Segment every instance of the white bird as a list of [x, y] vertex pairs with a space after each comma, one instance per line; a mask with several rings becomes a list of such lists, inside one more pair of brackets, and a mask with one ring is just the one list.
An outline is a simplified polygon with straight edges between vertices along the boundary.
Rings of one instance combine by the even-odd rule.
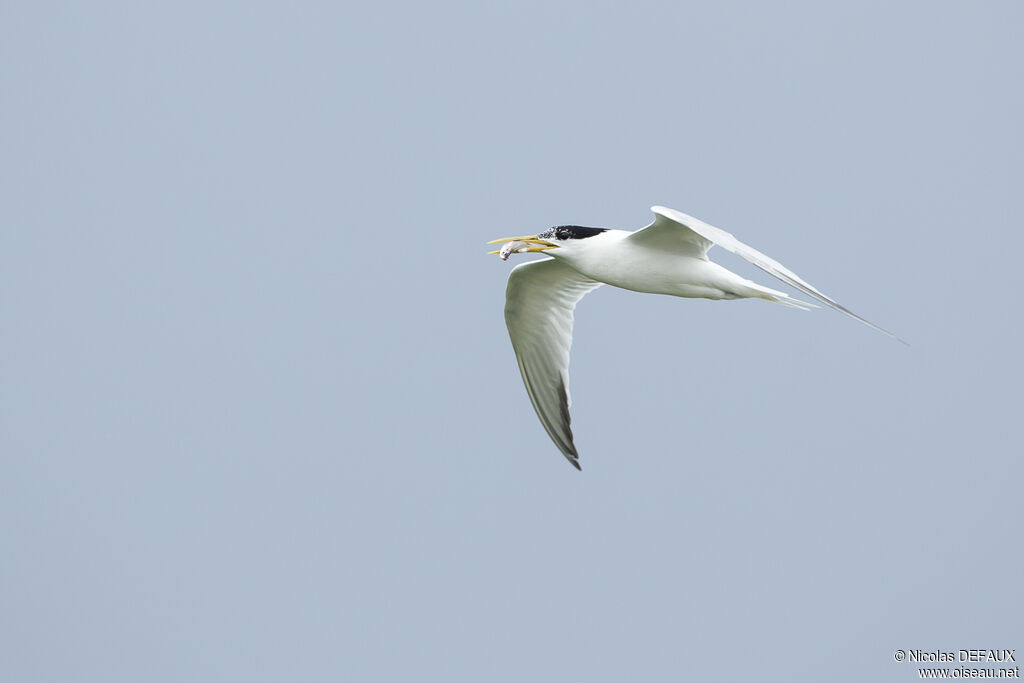
[[506, 291], [505, 320], [529, 398], [547, 433], [572, 465], [581, 470], [570, 424], [570, 399], [568, 369], [575, 305], [584, 295], [603, 284], [639, 292], [718, 300], [756, 298], [805, 310], [812, 305], [746, 279], [707, 259], [707, 250], [716, 245], [738, 255], [806, 295], [902, 342], [898, 337], [846, 309], [776, 261], [736, 239], [733, 235], [673, 209], [654, 205], [655, 222], [635, 232], [576, 226], [556, 226], [536, 235], [495, 239], [488, 244], [507, 243], [500, 251], [491, 251], [506, 261], [511, 253], [542, 252], [552, 258], [520, 264], [510, 272]]

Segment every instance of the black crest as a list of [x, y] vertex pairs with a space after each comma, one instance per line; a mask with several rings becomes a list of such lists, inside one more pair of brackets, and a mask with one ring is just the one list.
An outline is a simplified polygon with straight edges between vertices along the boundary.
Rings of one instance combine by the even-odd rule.
[[582, 239], [594, 236], [607, 230], [604, 228], [598, 228], [569, 225], [552, 227], [537, 236], [541, 239], [555, 239], [564, 241], [574, 239]]

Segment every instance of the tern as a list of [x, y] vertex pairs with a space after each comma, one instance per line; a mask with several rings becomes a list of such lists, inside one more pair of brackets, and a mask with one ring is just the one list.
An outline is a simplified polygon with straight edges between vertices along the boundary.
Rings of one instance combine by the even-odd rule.
[[541, 423], [557, 447], [573, 466], [581, 470], [571, 428], [568, 370], [575, 306], [587, 293], [604, 284], [638, 292], [717, 300], [755, 298], [806, 310], [815, 306], [740, 276], [707, 259], [707, 250], [716, 245], [743, 258], [806, 295], [846, 315], [905, 344], [900, 338], [843, 307], [775, 260], [736, 239], [732, 234], [678, 211], [654, 205], [655, 222], [639, 230], [630, 231], [569, 225], [553, 227], [536, 235], [502, 238], [488, 244], [505, 243], [502, 249], [490, 252], [506, 260], [513, 253], [541, 253], [552, 258], [520, 264], [511, 271], [506, 288], [505, 320], [528, 395]]

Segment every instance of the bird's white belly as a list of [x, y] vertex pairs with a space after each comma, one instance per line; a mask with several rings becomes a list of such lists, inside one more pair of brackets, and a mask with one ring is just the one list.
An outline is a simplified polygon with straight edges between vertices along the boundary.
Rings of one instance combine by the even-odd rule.
[[599, 281], [628, 290], [692, 298], [729, 299], [744, 296], [737, 289], [745, 280], [712, 262], [683, 255], [620, 244], [618, 257], [569, 264], [585, 275]]

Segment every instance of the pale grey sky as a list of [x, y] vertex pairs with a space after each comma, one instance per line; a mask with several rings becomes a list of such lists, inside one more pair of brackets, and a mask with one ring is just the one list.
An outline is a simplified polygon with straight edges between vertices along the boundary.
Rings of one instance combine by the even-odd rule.
[[[915, 664], [894, 662], [895, 650], [1024, 649], [1021, 524], [1020, 197], [1024, 164], [1024, 6], [1017, 2], [681, 3], [45, 3], [8, 0], [0, 8], [0, 226], [0, 679], [7, 681], [917, 681]], [[754, 301], [713, 303], [598, 289], [579, 305], [572, 368], [574, 427], [584, 472], [571, 469], [541, 429], [523, 389], [501, 316], [508, 264], [484, 255], [487, 240], [566, 223], [632, 229], [645, 225], [656, 202], [696, 215], [777, 258], [849, 308], [910, 341], [909, 349], [828, 309], [804, 313]], [[715, 249], [715, 259], [767, 285], [772, 279]]]

